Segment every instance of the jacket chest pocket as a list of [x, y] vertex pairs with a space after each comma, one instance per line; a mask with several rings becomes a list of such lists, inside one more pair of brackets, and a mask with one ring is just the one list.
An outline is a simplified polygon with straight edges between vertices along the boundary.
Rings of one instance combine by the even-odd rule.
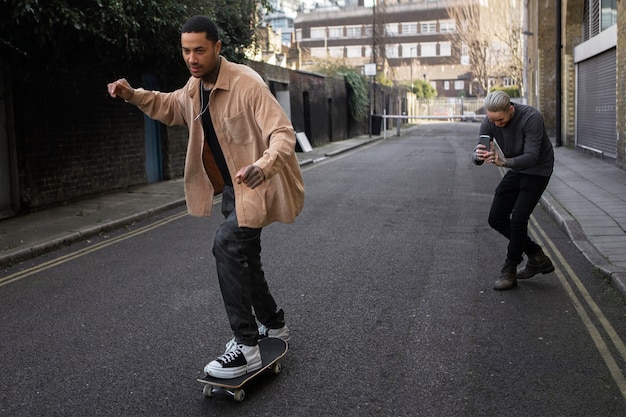
[[224, 126], [229, 140], [237, 144], [244, 144], [251, 143], [253, 139], [252, 129], [249, 125], [249, 121], [245, 111], [243, 111], [233, 116], [224, 119]]

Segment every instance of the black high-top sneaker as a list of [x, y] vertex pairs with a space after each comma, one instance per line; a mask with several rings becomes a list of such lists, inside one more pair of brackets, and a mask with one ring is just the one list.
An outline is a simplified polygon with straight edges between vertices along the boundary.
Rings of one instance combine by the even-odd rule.
[[214, 377], [226, 379], [230, 378], [234, 378], [259, 369], [261, 368], [262, 364], [260, 353], [259, 345], [249, 346], [237, 343], [233, 340], [227, 344], [225, 353], [205, 366], [204, 372]]

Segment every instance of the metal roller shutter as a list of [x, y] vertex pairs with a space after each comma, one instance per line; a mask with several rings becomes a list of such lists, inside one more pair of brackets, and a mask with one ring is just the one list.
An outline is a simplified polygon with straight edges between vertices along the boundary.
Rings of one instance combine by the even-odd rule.
[[603, 151], [605, 156], [616, 158], [616, 50], [612, 49], [577, 64], [577, 120], [576, 140], [577, 146], [586, 146]]

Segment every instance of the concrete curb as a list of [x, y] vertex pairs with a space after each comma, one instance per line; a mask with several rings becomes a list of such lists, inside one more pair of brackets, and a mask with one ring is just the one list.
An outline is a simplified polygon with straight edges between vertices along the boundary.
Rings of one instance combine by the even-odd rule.
[[0, 267], [4, 267], [23, 262], [46, 253], [78, 242], [105, 232], [118, 229], [138, 221], [144, 220], [162, 212], [170, 210], [185, 204], [185, 198], [174, 201], [152, 208], [140, 212], [123, 218], [104, 222], [95, 226], [90, 226], [81, 228], [76, 231], [70, 232], [48, 239], [47, 241], [35, 244], [30, 247], [24, 248], [8, 254], [0, 255]]
[[609, 282], [616, 290], [626, 297], [626, 273], [623, 269], [612, 264], [597, 250], [595, 246], [588, 241], [577, 221], [567, 213], [568, 212], [546, 190], [541, 198], [540, 203], [547, 211], [550, 216], [556, 221], [559, 226], [568, 236], [572, 242], [581, 252], [585, 257]]

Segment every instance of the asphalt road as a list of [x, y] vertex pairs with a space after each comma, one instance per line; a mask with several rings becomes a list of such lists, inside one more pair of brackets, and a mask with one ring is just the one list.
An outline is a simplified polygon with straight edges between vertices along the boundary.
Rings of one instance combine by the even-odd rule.
[[486, 219], [493, 191], [502, 173], [494, 167], [474, 167], [468, 158], [479, 126], [459, 123], [423, 126], [400, 138], [395, 137], [303, 169], [307, 194], [304, 212], [293, 225], [273, 225], [263, 230], [263, 262], [271, 288], [286, 314], [293, 338], [280, 375], [267, 375], [246, 389], [246, 401], [238, 403], [227, 397], [203, 398], [201, 385], [195, 381], [204, 365], [221, 352], [231, 336], [219, 292], [211, 249], [213, 234], [221, 218], [195, 219], [175, 211], [6, 270], [2, 274], [31, 269], [22, 279], [0, 288], [0, 416], [528, 416], [626, 416], [625, 366], [626, 304], [592, 268], [541, 208], [535, 211], [532, 228], [561, 271], [522, 282], [516, 290], [498, 293], [491, 289], [505, 255], [506, 241], [488, 227]]

